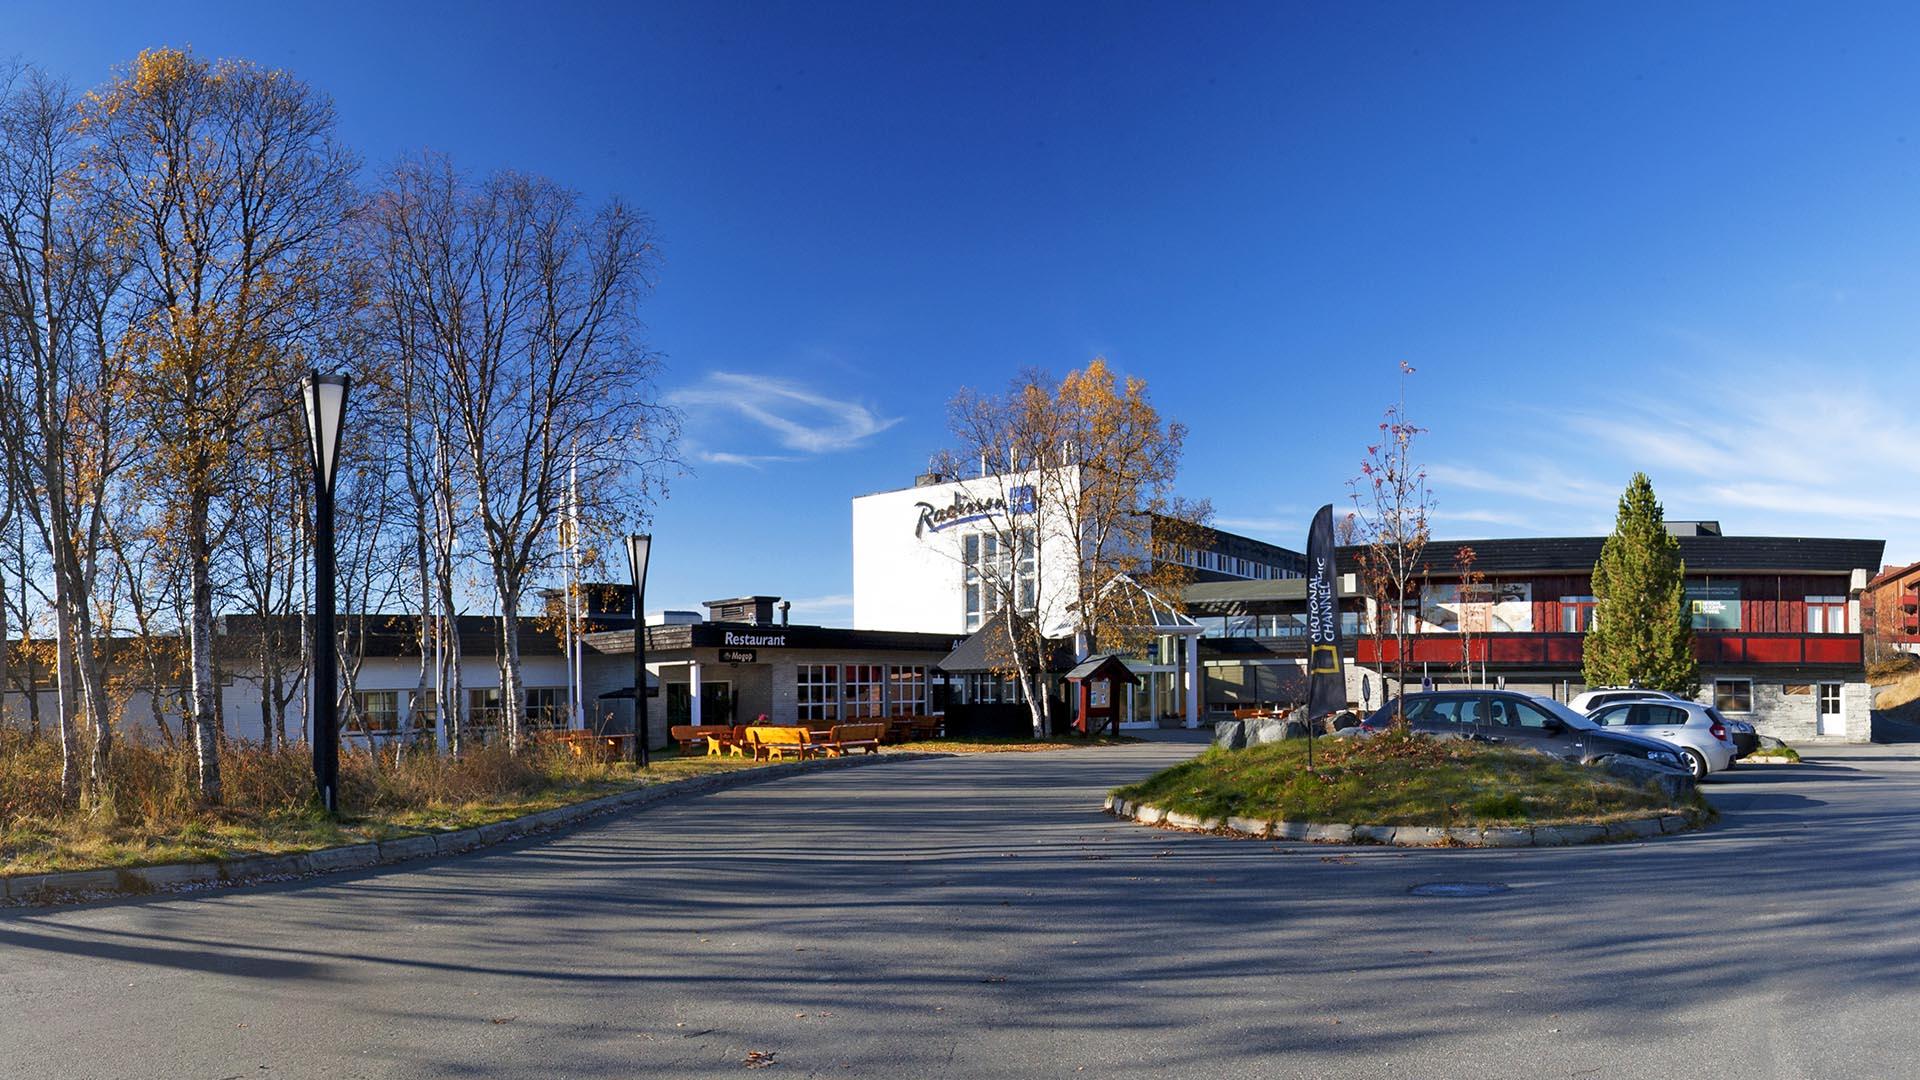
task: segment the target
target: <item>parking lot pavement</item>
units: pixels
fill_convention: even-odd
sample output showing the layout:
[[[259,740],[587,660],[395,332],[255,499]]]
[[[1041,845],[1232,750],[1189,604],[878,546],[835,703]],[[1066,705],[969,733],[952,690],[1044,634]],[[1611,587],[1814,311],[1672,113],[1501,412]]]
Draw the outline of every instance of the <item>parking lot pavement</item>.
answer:
[[[1196,751],[1194,743],[1159,742],[1106,749],[907,762],[796,778],[663,804],[558,838],[402,869],[227,893],[0,915],[0,1077],[678,1077],[731,1074],[769,1060],[778,1074],[895,1077],[1912,1077],[1919,1059],[1920,909],[1920,763],[1882,748],[1841,749],[1798,768],[1742,768],[1708,787],[1724,819],[1708,831],[1626,846],[1499,851],[1321,848],[1170,832],[1119,822],[1097,812],[1103,791]],[[1410,887],[1438,881],[1500,882],[1510,891],[1482,900],[1416,898]]]

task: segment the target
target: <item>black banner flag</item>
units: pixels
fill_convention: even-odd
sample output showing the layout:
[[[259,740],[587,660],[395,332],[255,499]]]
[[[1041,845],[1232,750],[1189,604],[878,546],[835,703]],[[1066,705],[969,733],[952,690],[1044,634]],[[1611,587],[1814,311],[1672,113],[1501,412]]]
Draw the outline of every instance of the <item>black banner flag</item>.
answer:
[[[1323,719],[1345,709],[1347,702],[1346,684],[1341,649],[1338,577],[1332,527],[1332,504],[1320,508],[1311,525],[1307,549],[1308,571],[1307,585],[1309,646],[1308,669],[1310,683],[1308,717],[1310,730]]]

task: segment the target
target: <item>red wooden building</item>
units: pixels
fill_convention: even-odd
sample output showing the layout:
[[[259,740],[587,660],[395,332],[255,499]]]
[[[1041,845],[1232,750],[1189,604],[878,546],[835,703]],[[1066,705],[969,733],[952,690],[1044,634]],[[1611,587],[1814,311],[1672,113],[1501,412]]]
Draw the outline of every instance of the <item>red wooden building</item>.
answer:
[[[1700,666],[1701,697],[1781,738],[1867,739],[1871,693],[1864,679],[1862,595],[1885,546],[1878,540],[1725,536],[1713,522],[1672,522],[1686,567],[1686,584]],[[1566,698],[1583,689],[1581,665],[1584,634],[1593,617],[1592,574],[1604,537],[1433,540],[1422,557],[1415,594],[1408,597],[1408,663],[1437,686],[1496,685]],[[1265,704],[1247,696],[1246,688],[1290,685],[1248,672],[1304,655],[1304,596],[1292,581],[1197,585],[1188,591],[1189,612],[1203,623],[1202,659],[1209,676],[1209,706],[1218,714],[1243,704]],[[1391,633],[1376,639],[1370,627],[1392,628],[1392,615],[1356,596],[1344,599],[1350,656],[1364,669],[1390,670],[1397,658]],[[1477,581],[1463,581],[1458,556],[1471,547]],[[1342,549],[1339,569],[1352,571],[1358,550]]]

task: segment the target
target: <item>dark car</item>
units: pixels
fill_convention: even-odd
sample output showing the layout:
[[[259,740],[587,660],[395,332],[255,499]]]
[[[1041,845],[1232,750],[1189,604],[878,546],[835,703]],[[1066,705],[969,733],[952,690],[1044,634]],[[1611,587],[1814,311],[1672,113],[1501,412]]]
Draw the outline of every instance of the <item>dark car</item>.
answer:
[[[1752,724],[1744,721],[1721,718],[1728,731],[1735,748],[1735,761],[1742,759],[1756,751],[1760,744],[1760,738]],[[1708,712],[1717,717],[1721,715],[1716,708],[1710,708]]]
[[[1461,690],[1413,693],[1405,696],[1406,718],[1413,731],[1442,734],[1542,751],[1577,763],[1610,754],[1639,758],[1678,769],[1686,768],[1674,747],[1657,740],[1606,730],[1558,702],[1513,691],[1485,690]],[[1362,730],[1381,731],[1392,725],[1399,700],[1395,698],[1362,722]]]

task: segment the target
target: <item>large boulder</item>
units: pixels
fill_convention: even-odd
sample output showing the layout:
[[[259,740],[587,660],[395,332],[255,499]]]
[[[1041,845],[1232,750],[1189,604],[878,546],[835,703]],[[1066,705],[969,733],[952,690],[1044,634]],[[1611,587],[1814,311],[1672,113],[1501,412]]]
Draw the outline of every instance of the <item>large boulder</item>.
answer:
[[[1247,746],[1306,738],[1307,728],[1304,722],[1291,719],[1265,718],[1254,718],[1245,721]]]
[[[1241,719],[1215,722],[1213,745],[1231,750],[1242,749],[1248,745],[1246,725]]]
[[[1684,769],[1677,769],[1640,758],[1617,755],[1604,755],[1593,762],[1608,774],[1639,784],[1653,783],[1669,799],[1678,800],[1695,791],[1695,783],[1691,773]]]

